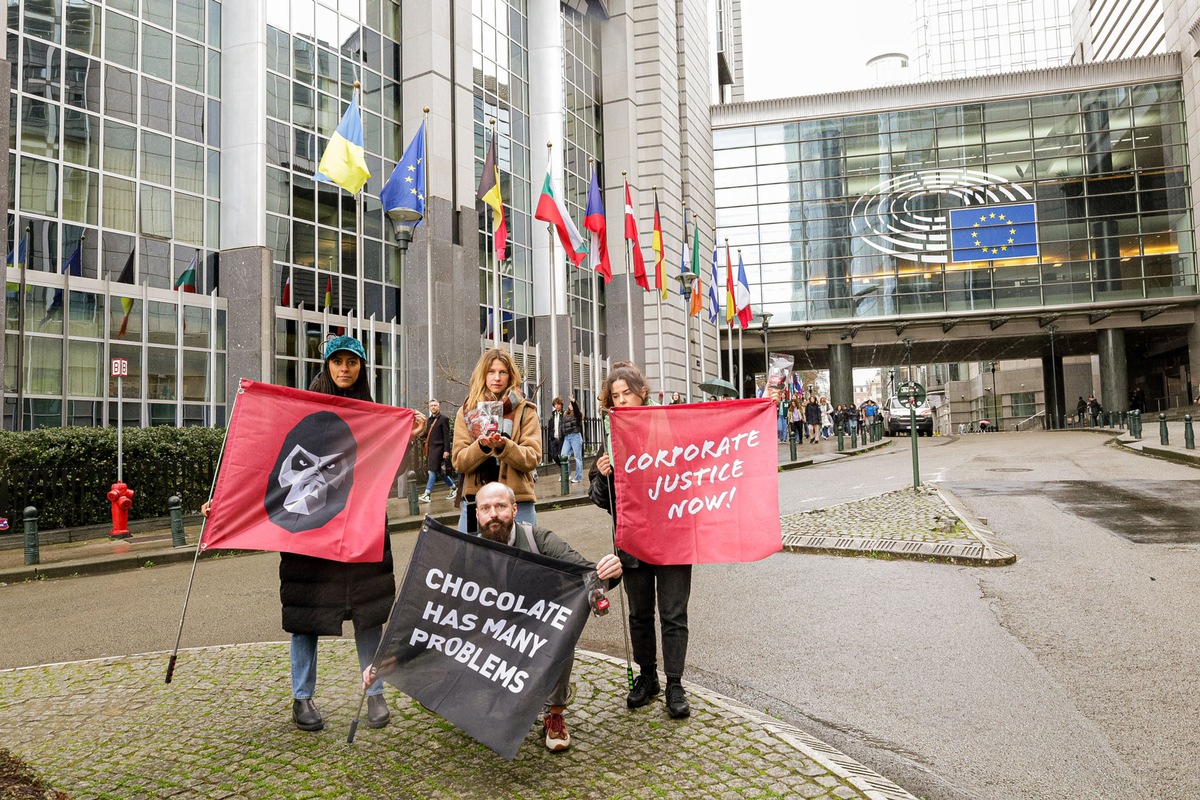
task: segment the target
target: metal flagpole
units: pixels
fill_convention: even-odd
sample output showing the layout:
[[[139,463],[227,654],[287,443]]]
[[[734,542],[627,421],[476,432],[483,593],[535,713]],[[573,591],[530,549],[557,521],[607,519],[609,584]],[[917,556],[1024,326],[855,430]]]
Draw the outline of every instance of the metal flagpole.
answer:
[[[717,371],[716,374],[717,379],[722,379],[722,364],[720,348],[719,319],[720,307],[719,309],[719,302],[715,304],[713,321],[715,338],[714,347],[714,351]],[[717,257],[716,232],[715,226],[713,229],[714,251],[714,268]],[[713,298],[719,297],[719,293],[716,287],[715,274],[714,269],[713,282]]]
[[[33,247],[33,238],[31,234],[31,226],[27,225],[21,239],[26,239],[26,252],[21,264],[19,280],[18,305],[18,344],[16,365],[17,401],[14,430],[18,432],[23,431],[24,417],[23,413],[25,386],[24,364],[26,323],[27,285],[26,276],[32,259]],[[20,240],[14,246],[14,262],[20,258]]]
[[[600,343],[599,330],[598,297],[601,286],[602,279],[598,271],[601,255],[597,252],[590,255],[592,263],[592,274],[589,280],[591,287],[592,321],[592,385],[594,402],[598,402],[600,379]],[[593,164],[593,159],[589,158],[589,166]],[[600,245],[597,237],[597,251],[599,250]],[[601,196],[603,199],[603,188],[601,188]],[[607,235],[607,229],[605,224],[605,232]]]
[[[665,388],[666,384],[664,367],[663,346],[663,328],[662,305],[661,290],[656,290],[657,319],[658,327],[658,357],[660,393],[663,393],[665,398]]]
[[[502,324],[501,291],[500,287],[501,281],[501,272],[502,266],[495,245],[494,211],[488,220],[493,230],[492,257],[494,265],[492,294],[493,298],[493,343],[495,348],[500,348],[502,340],[501,328]],[[496,120],[493,116],[490,121],[492,128],[492,142],[495,143],[496,133]],[[498,192],[499,190],[498,163],[495,167]],[[504,197],[500,192],[500,198]]]
[[[550,281],[550,322],[551,398],[558,396],[559,384],[557,322],[557,284],[556,275],[558,267],[555,250],[555,241],[554,226],[547,222],[548,248],[548,266]],[[547,141],[547,173],[553,178],[551,171],[553,141]]]
[[[625,269],[627,280],[627,335],[629,344],[627,356],[630,361],[634,361],[633,332],[633,317],[632,308],[634,295],[633,290],[633,278],[630,263],[630,250],[631,244],[627,238],[625,244]],[[627,171],[622,171],[623,183],[627,188]],[[624,225],[624,214],[622,217]]]
[[[734,383],[733,335],[733,320],[728,308],[726,310],[728,333],[728,342],[729,364],[728,372],[730,384]],[[727,266],[726,275],[727,283],[731,282],[731,270],[729,267],[730,261],[728,240],[726,237],[725,242],[727,253]],[[727,307],[733,298],[733,287],[728,285],[726,294],[727,302]]]
[[[743,350],[743,341],[742,328],[739,321],[738,332],[738,380],[737,384],[739,392],[739,398],[744,398],[744,373]]]
[[[432,232],[430,218],[431,203],[428,189],[429,175],[428,150],[423,146],[425,161],[422,172],[423,184],[420,190],[424,196],[423,219],[425,225],[426,251],[426,275],[427,349],[427,360],[428,400],[436,397],[434,384],[435,374],[433,347],[433,307],[432,252]],[[426,105],[423,110],[423,126],[425,146],[428,142],[428,121],[430,108]]]

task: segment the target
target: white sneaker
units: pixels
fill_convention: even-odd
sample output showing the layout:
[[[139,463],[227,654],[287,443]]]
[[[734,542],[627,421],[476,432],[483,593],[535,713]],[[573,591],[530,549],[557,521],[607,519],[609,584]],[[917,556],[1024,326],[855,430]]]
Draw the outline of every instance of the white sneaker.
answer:
[[[427,503],[431,501],[431,497],[429,493],[423,493],[418,498],[419,502]]]
[[[457,495],[457,489],[450,491],[446,496],[446,500],[452,500],[456,499]]]

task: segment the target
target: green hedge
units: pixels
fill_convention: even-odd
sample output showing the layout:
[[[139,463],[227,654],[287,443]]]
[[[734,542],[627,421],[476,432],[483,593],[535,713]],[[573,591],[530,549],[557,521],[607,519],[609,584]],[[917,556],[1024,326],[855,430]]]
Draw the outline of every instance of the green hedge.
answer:
[[[31,505],[39,509],[39,527],[43,530],[111,522],[110,505],[106,495],[116,479],[117,432],[112,428],[65,427],[40,429],[23,433],[0,432],[0,515],[10,518],[10,530],[19,530],[24,507]],[[156,426],[124,429],[123,479],[135,493],[130,519],[166,516],[168,497],[177,493],[183,500],[184,513],[194,511],[207,499],[225,435],[225,429]]]

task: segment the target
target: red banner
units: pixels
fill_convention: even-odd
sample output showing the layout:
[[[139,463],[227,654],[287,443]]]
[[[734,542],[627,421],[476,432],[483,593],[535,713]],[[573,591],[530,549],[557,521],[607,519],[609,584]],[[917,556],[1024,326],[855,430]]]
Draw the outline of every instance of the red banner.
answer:
[[[617,502],[616,546],[651,564],[688,564],[741,562],[758,560],[782,549],[778,495],[778,460],[775,406],[768,398],[680,405],[615,408],[612,413],[612,446]]]
[[[250,381],[242,379],[229,429],[201,548],[252,549],[296,553],[345,562],[373,562],[382,560],[386,525],[386,502],[412,432],[415,414],[412,410]]]

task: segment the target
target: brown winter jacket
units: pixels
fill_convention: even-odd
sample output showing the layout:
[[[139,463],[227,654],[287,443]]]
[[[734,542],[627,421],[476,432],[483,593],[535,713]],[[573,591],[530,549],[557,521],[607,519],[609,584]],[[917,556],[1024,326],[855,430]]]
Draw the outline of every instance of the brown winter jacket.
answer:
[[[500,460],[499,481],[513,489],[518,502],[532,502],[536,500],[534,474],[542,459],[542,433],[535,406],[523,399],[513,411],[513,434],[496,452],[485,448],[471,435],[461,407],[457,413],[452,451],[452,462],[455,469],[464,475],[463,496],[472,496],[483,486],[479,468],[494,455]]]

